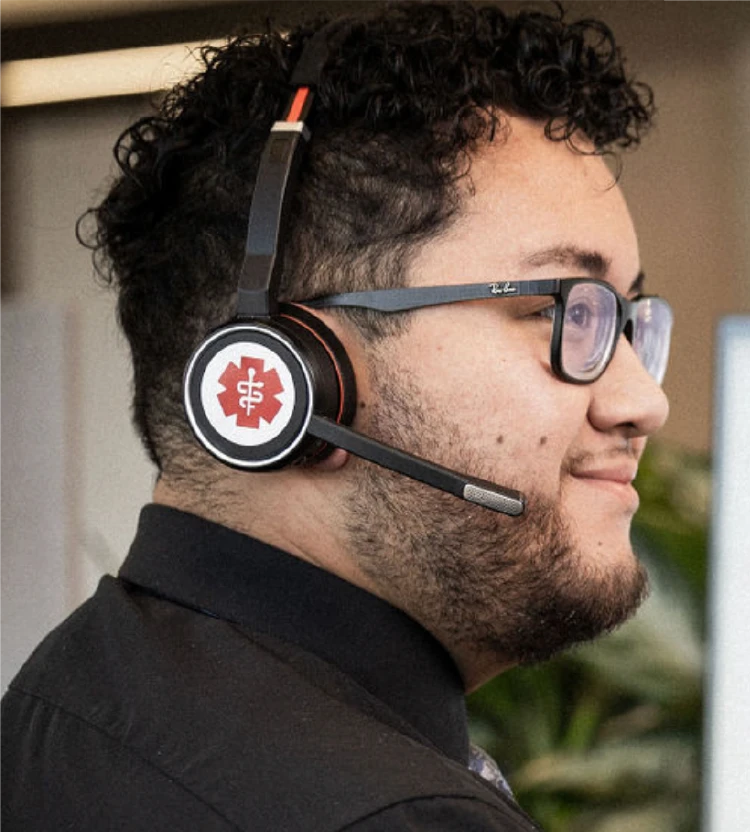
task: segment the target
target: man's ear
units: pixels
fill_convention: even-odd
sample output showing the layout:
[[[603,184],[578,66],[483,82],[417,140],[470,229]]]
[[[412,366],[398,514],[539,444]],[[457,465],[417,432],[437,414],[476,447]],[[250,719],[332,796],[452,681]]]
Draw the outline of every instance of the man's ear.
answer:
[[[314,463],[309,466],[312,470],[319,472],[333,472],[342,469],[347,463],[350,457],[350,453],[340,448],[336,448],[322,460]]]

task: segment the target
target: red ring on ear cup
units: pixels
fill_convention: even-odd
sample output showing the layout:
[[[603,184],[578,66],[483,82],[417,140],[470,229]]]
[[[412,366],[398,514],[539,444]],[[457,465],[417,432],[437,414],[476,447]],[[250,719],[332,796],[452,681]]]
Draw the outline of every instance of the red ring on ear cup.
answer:
[[[351,363],[341,342],[331,329],[318,318],[299,306],[292,306],[284,304],[280,316],[301,326],[317,339],[327,353],[329,357],[338,382],[339,398],[339,408],[335,418],[335,422],[347,425],[351,424],[356,411],[356,381]]]

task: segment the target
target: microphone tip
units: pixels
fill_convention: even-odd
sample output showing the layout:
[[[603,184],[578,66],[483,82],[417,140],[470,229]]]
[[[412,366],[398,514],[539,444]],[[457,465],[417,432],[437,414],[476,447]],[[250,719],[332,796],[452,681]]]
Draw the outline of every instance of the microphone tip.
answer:
[[[525,503],[522,495],[518,492],[510,489],[502,490],[477,485],[473,483],[466,483],[463,492],[463,499],[489,509],[511,516],[519,516],[525,511]]]

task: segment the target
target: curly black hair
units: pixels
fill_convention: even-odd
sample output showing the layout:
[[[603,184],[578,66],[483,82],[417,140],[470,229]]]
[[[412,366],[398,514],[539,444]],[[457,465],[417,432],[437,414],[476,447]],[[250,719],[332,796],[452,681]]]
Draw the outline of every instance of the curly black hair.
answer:
[[[478,142],[502,136],[503,114],[526,116],[543,123],[549,140],[572,142],[581,133],[600,154],[637,144],[653,116],[651,89],[628,78],[610,30],[599,21],[567,22],[561,8],[551,14],[528,10],[512,16],[495,7],[417,2],[384,6],[363,16],[342,20],[318,91],[314,135],[294,198],[293,227],[283,253],[282,300],[300,300],[324,293],[403,285],[410,255],[449,224],[461,208],[459,182],[467,173]],[[306,41],[328,20],[318,20],[283,34],[273,31],[231,39],[224,47],[202,49],[203,72],[168,93],[156,114],[137,121],[120,136],[114,150],[120,173],[103,202],[83,216],[95,219],[95,228],[79,223],[79,236],[92,248],[99,272],[119,290],[118,316],[131,347],[134,369],[134,422],[158,468],[178,475],[196,469],[197,450],[181,408],[181,379],[188,356],[209,330],[231,317],[254,180],[263,145],[290,93],[289,77]],[[381,320],[350,312],[366,338],[391,333]]]

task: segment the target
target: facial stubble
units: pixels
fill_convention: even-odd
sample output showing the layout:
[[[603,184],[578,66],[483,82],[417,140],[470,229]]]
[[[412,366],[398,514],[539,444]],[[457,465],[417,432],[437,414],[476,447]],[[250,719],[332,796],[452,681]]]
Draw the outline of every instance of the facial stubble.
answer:
[[[492,657],[499,666],[542,661],[571,646],[592,639],[618,626],[633,614],[647,594],[647,575],[635,556],[592,559],[579,545],[562,515],[558,493],[552,497],[503,480],[502,484],[523,490],[528,504],[523,517],[511,518],[483,509],[374,465],[357,460],[351,465],[355,491],[347,509],[347,528],[352,555],[383,597],[413,616],[442,641],[447,648]],[[379,440],[470,475],[497,481],[497,472],[468,450],[459,426],[447,424],[419,404],[419,394],[403,375],[396,376],[380,369],[374,379],[378,402],[368,408],[367,431]]]

